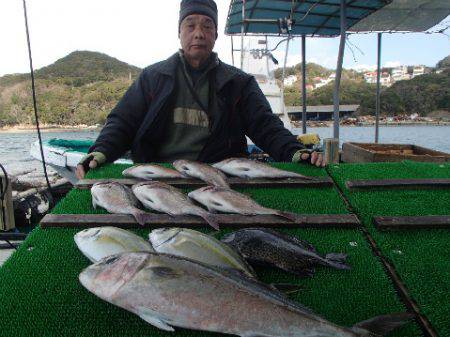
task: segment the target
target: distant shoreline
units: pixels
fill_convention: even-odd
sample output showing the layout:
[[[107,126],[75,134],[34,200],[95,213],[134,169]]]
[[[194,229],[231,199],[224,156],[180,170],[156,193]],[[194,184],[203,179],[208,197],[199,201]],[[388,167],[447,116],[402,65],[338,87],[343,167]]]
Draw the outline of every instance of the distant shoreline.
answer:
[[[47,133],[56,132],[92,131],[100,131],[102,127],[98,125],[90,126],[83,125],[77,126],[44,126],[40,126],[40,130]],[[404,126],[450,126],[450,121],[429,121],[425,122],[421,121],[417,122],[410,121],[406,122],[383,122],[385,121],[379,123],[379,125],[384,127],[389,126],[389,127]],[[0,133],[25,133],[33,131],[36,131],[36,126],[32,125],[19,125],[21,126],[6,127],[0,128]],[[307,127],[320,128],[332,127],[334,121],[307,121]],[[357,127],[366,127],[375,126],[375,123],[363,123],[349,124],[341,121],[340,126]],[[292,121],[292,126],[295,128],[301,128],[302,126],[301,122],[296,121]]]
[[[63,132],[84,131],[100,131],[101,127],[97,125],[91,126],[82,125],[80,126],[41,126],[40,128],[41,132]],[[19,125],[21,126],[6,127],[0,128],[0,133],[25,133],[33,131],[36,131],[36,126],[32,125]]]

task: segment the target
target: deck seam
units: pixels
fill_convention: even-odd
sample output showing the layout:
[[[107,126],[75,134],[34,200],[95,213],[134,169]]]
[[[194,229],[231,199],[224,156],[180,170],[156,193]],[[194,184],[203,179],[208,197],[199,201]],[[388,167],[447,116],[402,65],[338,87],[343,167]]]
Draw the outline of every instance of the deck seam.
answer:
[[[333,184],[336,188],[341,198],[344,202],[349,212],[357,217],[359,224],[358,229],[362,232],[372,249],[373,254],[381,260],[386,272],[393,282],[394,287],[398,295],[409,311],[411,311],[415,316],[415,320],[418,324],[426,337],[440,337],[427,317],[420,312],[420,307],[409,293],[407,288],[403,283],[393,264],[389,260],[388,258],[383,255],[376,242],[372,237],[369,232],[364,226],[362,221],[356,209],[351,204],[340,187],[338,183],[330,172],[328,168],[325,169],[327,173],[333,181]]]

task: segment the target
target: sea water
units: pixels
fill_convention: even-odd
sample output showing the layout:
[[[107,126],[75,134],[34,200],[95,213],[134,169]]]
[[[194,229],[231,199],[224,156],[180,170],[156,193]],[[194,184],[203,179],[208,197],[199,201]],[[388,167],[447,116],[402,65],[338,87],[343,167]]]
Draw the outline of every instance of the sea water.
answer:
[[[380,143],[394,143],[415,144],[443,152],[450,153],[450,126],[419,126],[384,126],[380,127]],[[0,163],[12,174],[26,170],[36,169],[36,172],[42,172],[42,164],[30,156],[29,152],[31,144],[37,140],[37,132],[9,133],[0,132]],[[340,129],[340,143],[347,142],[374,142],[375,127],[364,127],[342,126]],[[63,132],[42,132],[43,141],[53,138],[73,139],[78,140],[86,139],[95,140],[98,135],[97,131],[67,131]],[[311,132],[318,133],[321,139],[333,137],[333,131],[332,127],[321,127],[319,128],[308,128],[307,133]],[[296,134],[301,134],[301,129],[295,129],[292,131]]]

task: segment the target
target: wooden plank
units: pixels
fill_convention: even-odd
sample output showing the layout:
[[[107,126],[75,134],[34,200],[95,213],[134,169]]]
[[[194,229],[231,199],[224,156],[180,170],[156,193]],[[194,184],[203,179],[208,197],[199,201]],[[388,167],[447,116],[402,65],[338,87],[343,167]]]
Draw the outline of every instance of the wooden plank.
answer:
[[[343,162],[399,162],[405,160],[404,159],[422,162],[450,162],[450,154],[408,144],[384,144],[362,143],[357,143],[349,142],[343,144]]]
[[[373,162],[374,154],[374,153],[367,150],[352,143],[344,143],[342,147],[342,158],[343,162],[350,163]]]
[[[253,187],[265,187],[269,188],[284,187],[328,187],[333,185],[332,178],[328,177],[319,177],[309,180],[297,178],[276,179],[254,179],[230,178],[227,180],[232,188]],[[145,181],[140,179],[113,179],[109,178],[107,179],[85,179],[79,180],[75,186],[79,189],[90,189],[95,182],[118,182],[127,185],[133,185],[137,183]],[[161,181],[173,186],[181,188],[198,188],[206,185],[206,183],[200,180],[187,178],[177,179],[157,179]]]
[[[220,224],[226,227],[240,228],[241,227],[305,227],[328,228],[354,228],[358,226],[359,222],[354,214],[323,215],[298,215],[295,222],[290,221],[281,217],[272,215],[265,215],[247,216],[232,214],[217,214],[216,218]],[[48,228],[54,227],[67,228],[87,228],[101,226],[114,226],[124,228],[139,228],[141,227],[131,215],[115,214],[47,214],[41,221],[41,228]],[[173,217],[165,214],[149,214],[149,219],[144,228],[167,227],[175,226],[192,228],[208,226],[204,220],[195,216],[177,216]]]
[[[384,188],[450,188],[450,179],[385,179],[383,180],[362,180],[346,181],[345,185],[349,189],[361,189]]]
[[[383,216],[373,217],[374,224],[378,230],[387,230],[422,229],[450,229],[450,215],[436,215],[434,216]]]

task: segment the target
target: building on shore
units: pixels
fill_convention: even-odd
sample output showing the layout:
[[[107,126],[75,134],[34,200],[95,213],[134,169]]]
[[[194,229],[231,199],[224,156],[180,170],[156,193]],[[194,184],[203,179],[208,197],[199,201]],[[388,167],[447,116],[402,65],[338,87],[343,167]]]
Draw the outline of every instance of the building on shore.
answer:
[[[307,120],[320,120],[320,121],[333,119],[334,107],[333,105],[320,105],[316,106],[306,106]],[[339,115],[342,117],[353,116],[359,109],[360,105],[340,105],[340,110]],[[289,116],[293,120],[301,120],[302,116],[303,106],[287,106],[286,110]]]
[[[417,66],[414,66],[413,68],[413,72],[411,78],[418,77],[416,76],[424,75],[425,73],[425,67],[421,65]]]
[[[403,80],[408,80],[412,77],[408,74],[408,67],[404,65],[403,65],[394,68],[393,67],[391,73],[392,81],[395,82]]]
[[[381,74],[380,81],[381,85],[389,87],[393,83],[392,78],[389,72],[382,72]],[[364,78],[367,83],[372,84],[376,84],[377,82],[377,71],[372,71],[374,72],[368,72],[364,73]]]
[[[292,86],[296,81],[297,83],[298,77],[295,75],[291,75],[287,77],[284,80],[284,85],[287,86]]]

